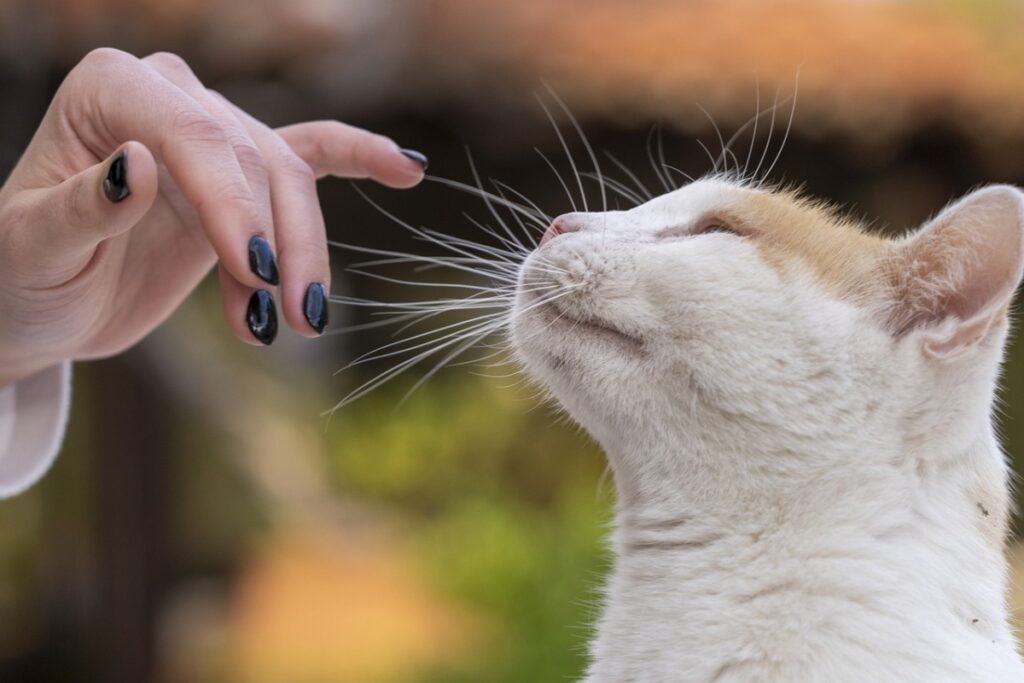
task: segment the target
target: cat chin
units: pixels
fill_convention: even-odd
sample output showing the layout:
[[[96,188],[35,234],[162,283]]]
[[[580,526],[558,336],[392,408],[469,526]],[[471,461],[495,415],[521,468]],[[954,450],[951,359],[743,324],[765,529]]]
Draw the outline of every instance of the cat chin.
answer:
[[[630,364],[647,359],[649,355],[647,342],[639,336],[622,331],[612,323],[593,317],[584,317],[559,307],[555,302],[537,304],[537,296],[525,295],[517,308],[513,343],[519,354],[534,361],[531,365],[543,368],[542,376],[551,373],[559,376],[572,377],[582,374],[587,376],[594,366],[604,367],[622,376]]]

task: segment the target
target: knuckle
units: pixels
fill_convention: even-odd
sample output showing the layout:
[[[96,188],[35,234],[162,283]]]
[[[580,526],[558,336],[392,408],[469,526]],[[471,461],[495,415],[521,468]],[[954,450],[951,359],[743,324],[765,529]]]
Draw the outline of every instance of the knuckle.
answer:
[[[214,212],[220,214],[226,212],[235,217],[239,224],[250,225],[260,225],[264,217],[248,185],[243,182],[228,182],[209,195],[198,199],[193,206],[200,215],[204,215]]]
[[[184,108],[173,115],[172,126],[176,135],[195,142],[221,144],[227,144],[227,136],[222,126],[210,115],[198,108]]]
[[[350,163],[354,169],[363,170],[368,167],[373,157],[373,146],[370,140],[361,138],[354,141],[348,146]]]
[[[89,208],[89,203],[84,195],[84,183],[80,182],[73,182],[64,196],[64,210],[63,215],[67,225],[75,227],[83,227],[88,226],[92,218]]]
[[[314,183],[316,179],[313,169],[309,164],[296,154],[290,150],[282,150],[278,162],[278,168],[281,173],[287,177],[306,183]]]
[[[62,91],[68,87],[87,86],[92,89],[97,78],[109,78],[123,73],[138,66],[139,62],[134,56],[120,50],[105,47],[93,49],[71,71],[62,86]]]
[[[96,69],[105,69],[113,67],[118,67],[137,62],[135,57],[126,52],[114,48],[104,47],[92,49],[81,61],[80,65],[87,68]]]
[[[170,52],[162,51],[151,54],[142,60],[160,70],[178,74],[191,74],[192,72],[186,61],[178,55]]]
[[[265,171],[265,160],[261,151],[246,137],[240,134],[229,135],[229,140],[239,164],[246,173]]]

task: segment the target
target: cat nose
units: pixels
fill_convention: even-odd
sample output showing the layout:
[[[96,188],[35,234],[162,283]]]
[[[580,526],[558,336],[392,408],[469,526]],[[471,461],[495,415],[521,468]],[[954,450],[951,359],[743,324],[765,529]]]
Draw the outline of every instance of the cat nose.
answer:
[[[554,238],[566,233],[580,231],[585,225],[586,214],[574,212],[561,215],[556,218],[547,229],[541,239],[538,248],[543,246]]]

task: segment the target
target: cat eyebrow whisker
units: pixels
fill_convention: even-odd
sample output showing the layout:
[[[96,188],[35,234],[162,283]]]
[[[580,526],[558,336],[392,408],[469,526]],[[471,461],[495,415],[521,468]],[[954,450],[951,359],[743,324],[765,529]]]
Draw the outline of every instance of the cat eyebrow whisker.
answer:
[[[755,100],[755,113],[753,119],[753,130],[752,135],[743,169],[743,178],[748,177],[748,172],[753,150],[755,146],[757,138],[759,121],[762,116],[760,108],[760,76],[755,74],[756,89]]]
[[[551,160],[538,148],[534,146],[534,151],[539,155],[552,171],[555,176],[561,185],[565,193],[574,212],[578,210],[575,200],[560,172]]]
[[[664,127],[660,123],[657,129],[657,150],[659,163],[664,173],[664,176],[672,190],[678,189],[678,186],[673,182],[671,177],[668,172],[667,167],[664,145]]]
[[[599,162],[593,148],[583,130],[577,119],[572,113],[567,105],[549,84],[545,83],[546,89],[568,118],[584,147],[594,167],[594,171],[600,180],[602,174]],[[602,212],[607,212],[608,208],[607,197],[603,183],[600,187],[601,191]]]
[[[660,123],[652,127],[646,139],[646,150],[649,163],[657,178],[662,185],[666,193],[670,192],[674,189],[669,180],[664,174],[664,170],[658,167],[654,153],[654,136],[660,128]]]
[[[569,163],[580,192],[580,198],[584,212],[589,212],[589,209],[586,195],[574,157],[558,125],[549,109],[539,94],[535,94],[536,99],[553,128]]]
[[[675,166],[674,165],[666,164],[665,168],[669,171],[675,172],[683,177],[688,181],[692,183],[696,181],[694,177]]]
[[[695,138],[695,142],[700,146],[705,153],[712,164],[712,173],[718,173],[719,170],[717,160],[713,156],[710,150],[704,142],[698,138]]]
[[[600,177],[593,173],[583,173],[583,177],[602,182],[615,193],[623,197],[637,205],[644,203],[644,200],[636,193],[619,181],[608,177]]]
[[[697,103],[696,105],[706,117],[712,125],[718,139],[721,151],[719,155],[714,159],[713,164],[717,173],[719,160],[721,160],[724,172],[729,173],[729,168],[728,157],[731,156],[737,169],[739,165],[738,160],[731,150],[729,144],[726,143],[719,127],[711,115],[701,104]]]
[[[780,159],[789,137],[794,119],[798,99],[800,71],[796,73],[796,80],[792,97],[792,104],[789,118],[782,141],[772,162],[765,172],[763,178],[767,179]]]
[[[607,158],[622,171],[637,188],[643,197],[647,200],[653,199],[653,195],[649,189],[642,183],[636,174],[632,171],[627,166],[611,153],[605,149],[604,153]]]
[[[762,153],[760,160],[751,177],[756,181],[760,178],[759,173],[766,159],[771,143],[774,131],[776,119],[776,115],[779,104],[780,91],[777,87],[771,110],[771,117],[768,129],[768,135]]]

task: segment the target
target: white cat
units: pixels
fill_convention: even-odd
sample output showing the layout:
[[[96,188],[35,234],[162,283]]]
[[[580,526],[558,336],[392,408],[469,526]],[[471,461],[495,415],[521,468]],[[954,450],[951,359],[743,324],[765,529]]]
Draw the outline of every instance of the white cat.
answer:
[[[614,546],[616,560],[592,652],[588,683],[749,682],[852,683],[1020,683],[1024,672],[1008,622],[1003,546],[1009,512],[1008,473],[992,425],[993,396],[1008,326],[1007,308],[1024,269],[1024,194],[1009,186],[987,187],[952,205],[915,233],[895,241],[871,234],[816,203],[722,178],[701,180],[628,211],[568,214],[557,219],[522,268],[512,328],[512,345],[528,369],[606,449],[618,491]]]

